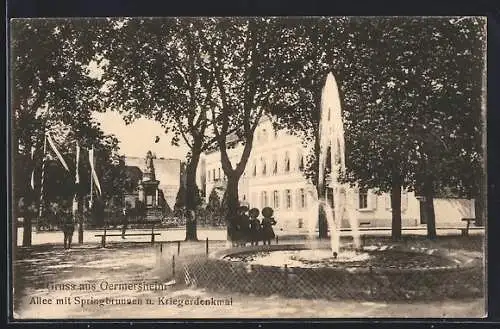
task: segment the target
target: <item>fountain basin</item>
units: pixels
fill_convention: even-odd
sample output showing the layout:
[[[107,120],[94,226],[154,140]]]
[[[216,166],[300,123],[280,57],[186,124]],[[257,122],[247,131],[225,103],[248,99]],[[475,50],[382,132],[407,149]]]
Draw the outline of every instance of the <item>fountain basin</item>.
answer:
[[[185,265],[185,282],[190,285],[221,291],[228,291],[264,295],[279,294],[287,297],[306,298],[379,300],[406,300],[478,297],[483,296],[483,278],[482,261],[464,253],[456,252],[452,254],[439,250],[420,249],[397,246],[365,247],[361,252],[350,249],[341,249],[337,261],[330,256],[331,250],[310,250],[306,244],[283,244],[285,245],[256,246],[228,249],[215,252],[205,259]],[[316,253],[321,255],[315,258],[306,257]]]

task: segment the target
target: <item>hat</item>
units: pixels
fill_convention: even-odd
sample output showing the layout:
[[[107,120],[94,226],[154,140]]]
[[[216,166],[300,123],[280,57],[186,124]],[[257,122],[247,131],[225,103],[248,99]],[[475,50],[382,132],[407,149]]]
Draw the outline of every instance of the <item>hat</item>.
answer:
[[[272,216],[274,211],[273,210],[271,207],[266,207],[262,209],[262,215],[267,218]]]
[[[252,217],[256,217],[258,216],[260,212],[259,209],[255,208],[251,208],[253,209],[250,209],[249,214]]]

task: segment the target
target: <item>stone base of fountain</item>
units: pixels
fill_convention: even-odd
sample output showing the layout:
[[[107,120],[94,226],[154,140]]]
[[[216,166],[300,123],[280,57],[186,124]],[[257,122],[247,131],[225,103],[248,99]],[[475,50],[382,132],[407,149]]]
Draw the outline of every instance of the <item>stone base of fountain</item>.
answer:
[[[342,248],[335,259],[330,250],[311,250],[304,244],[289,244],[285,245],[250,246],[242,248],[226,249],[212,254],[207,258],[185,266],[186,284],[217,290],[264,295],[279,294],[287,297],[302,298],[380,300],[411,300],[480,297],[484,296],[482,261],[458,252],[451,254],[437,250],[410,248],[391,246],[365,248],[360,251]]]

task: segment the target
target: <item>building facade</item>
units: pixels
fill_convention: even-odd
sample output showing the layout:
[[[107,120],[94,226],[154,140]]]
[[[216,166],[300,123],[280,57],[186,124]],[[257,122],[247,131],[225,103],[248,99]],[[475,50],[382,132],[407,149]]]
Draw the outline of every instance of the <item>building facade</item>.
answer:
[[[316,209],[312,207],[309,191],[316,189],[305,177],[303,171],[307,149],[303,144],[301,138],[290,134],[282,130],[275,131],[269,117],[264,117],[260,122],[256,130],[252,150],[244,173],[239,182],[240,203],[261,209],[267,206],[274,208],[277,223],[275,230],[290,234],[308,232],[308,221],[317,218]],[[391,227],[391,207],[389,194],[378,195],[372,190],[363,190],[355,189],[350,202],[355,208],[354,214],[359,222],[365,227]],[[220,153],[216,151],[204,154],[200,162],[197,180],[199,186],[204,186],[207,203],[211,191],[215,189],[221,198],[227,181],[221,165]],[[462,226],[461,218],[468,217],[474,217],[474,200],[456,199],[434,199],[437,227],[451,227]],[[402,192],[402,227],[415,227],[426,224],[420,222],[420,202],[413,192]],[[233,167],[240,159],[243,147],[240,145],[228,150]],[[349,220],[343,220],[340,227],[349,227]]]

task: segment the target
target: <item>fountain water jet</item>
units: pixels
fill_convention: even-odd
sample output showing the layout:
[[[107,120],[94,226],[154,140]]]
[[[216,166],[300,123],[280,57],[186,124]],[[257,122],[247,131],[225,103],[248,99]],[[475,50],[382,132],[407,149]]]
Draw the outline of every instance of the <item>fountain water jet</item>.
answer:
[[[310,218],[317,218],[321,207],[325,213],[330,231],[330,246],[335,259],[340,251],[340,228],[335,219],[333,210],[326,200],[318,198],[315,190],[309,190],[311,209],[310,214]],[[318,249],[318,242],[315,235],[316,231],[316,227],[317,221],[313,220],[310,220],[308,229],[309,229],[309,247],[312,249]]]
[[[313,206],[311,210],[313,213],[311,218],[318,218],[320,207],[322,207],[325,213],[330,231],[330,238],[332,253],[338,255],[340,248],[340,227],[346,213],[350,224],[353,243],[355,249],[361,249],[361,244],[357,218],[355,215],[353,202],[354,196],[353,190],[346,185],[340,182],[340,175],[344,174],[346,169],[345,164],[345,150],[344,131],[338,87],[333,74],[329,73],[322,93],[320,127],[319,132],[320,143],[319,166],[319,175],[318,179],[319,189],[325,197],[319,198],[315,190],[310,192]],[[311,239],[315,232],[316,220],[309,224],[309,233]],[[333,193],[333,210],[326,196],[328,192]]]

